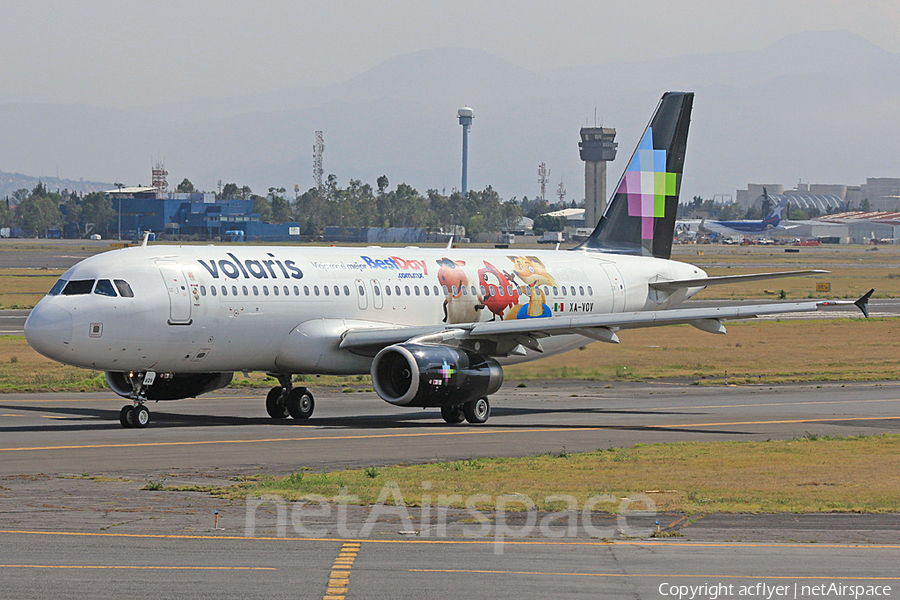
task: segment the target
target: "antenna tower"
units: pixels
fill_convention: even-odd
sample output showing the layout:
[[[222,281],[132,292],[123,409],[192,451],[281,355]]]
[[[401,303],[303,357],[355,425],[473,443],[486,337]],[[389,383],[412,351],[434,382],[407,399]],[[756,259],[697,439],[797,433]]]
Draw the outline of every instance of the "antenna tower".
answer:
[[[541,202],[545,201],[546,191],[546,186],[549,180],[549,175],[550,171],[547,169],[546,165],[543,161],[538,168],[538,174],[539,176],[538,181],[541,187]]]
[[[152,169],[152,187],[156,188],[158,192],[166,192],[168,184],[166,178],[169,173],[165,169],[163,160],[157,159]]]
[[[557,188],[556,194],[559,198],[560,204],[564,203],[566,194],[566,189],[564,185],[562,177],[561,177],[559,185]]]
[[[317,188],[321,189],[323,185],[323,154],[325,149],[323,131],[315,131],[315,143],[313,147],[313,173],[315,182]]]

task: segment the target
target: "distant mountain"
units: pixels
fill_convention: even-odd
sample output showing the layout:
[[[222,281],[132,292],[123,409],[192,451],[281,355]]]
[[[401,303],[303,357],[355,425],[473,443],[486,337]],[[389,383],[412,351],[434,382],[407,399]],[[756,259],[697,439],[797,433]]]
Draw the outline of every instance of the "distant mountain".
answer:
[[[248,185],[259,193],[271,186],[312,187],[311,156],[315,130],[325,131],[325,173],[335,173],[342,185],[351,177],[372,183],[384,173],[394,185],[404,181],[423,191],[431,187],[449,190],[460,185],[460,133],[455,111],[464,104],[474,107],[475,117],[470,136],[469,185],[475,189],[490,184],[504,197],[538,194],[537,165],[546,162],[554,190],[563,175],[570,199],[583,197],[583,165],[577,156],[578,128],[597,119],[618,129],[619,159],[609,167],[611,181],[619,174],[663,90],[695,90],[696,95],[683,195],[729,193],[751,181],[862,183],[867,176],[900,176],[893,152],[900,121],[900,57],[846,31],[799,33],[773,42],[762,50],[690,56],[621,64],[605,64],[601,45],[592,65],[544,72],[530,71],[495,56],[472,49],[436,49],[395,57],[347,81],[320,88],[292,89],[231,98],[212,98],[206,103],[178,103],[139,110],[113,110],[79,106],[20,104],[0,104],[0,168],[33,173],[54,169],[88,178],[118,180],[129,185],[149,182],[152,159],[164,156],[171,186],[187,177],[200,188],[214,189],[218,180]]]
[[[115,188],[114,184],[78,180],[62,179],[54,177],[36,177],[14,173],[7,173],[0,170],[0,200],[5,200],[6,196],[10,196],[19,189],[33,190],[39,183],[43,183],[50,191],[67,190],[82,193],[89,193],[97,191],[104,191]]]

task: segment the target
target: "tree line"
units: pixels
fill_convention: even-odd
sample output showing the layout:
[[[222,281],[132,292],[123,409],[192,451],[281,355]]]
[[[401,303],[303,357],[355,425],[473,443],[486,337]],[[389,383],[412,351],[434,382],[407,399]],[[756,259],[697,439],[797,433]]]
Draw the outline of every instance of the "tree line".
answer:
[[[115,214],[111,201],[102,191],[81,195],[64,191],[51,191],[43,184],[39,182],[32,190],[20,189],[14,192],[11,198],[6,198],[6,203],[0,206],[0,227],[23,230],[26,234],[42,236],[47,235],[48,230],[61,229],[69,223],[81,237],[85,237],[93,233],[109,234]]]
[[[450,232],[461,225],[469,236],[516,229],[523,215],[534,219],[535,233],[563,230],[567,223],[565,218],[548,216],[544,213],[560,208],[538,198],[504,199],[489,185],[482,190],[473,190],[464,195],[458,192],[447,194],[431,188],[424,195],[404,182],[391,189],[387,176],[378,177],[374,186],[352,178],[346,187],[339,186],[335,176],[331,174],[321,188],[313,188],[290,199],[284,187],[270,187],[265,195],[255,194],[249,186],[227,182],[216,195],[218,200],[249,200],[263,222],[277,223],[300,222],[302,235],[322,235],[326,226],[353,227],[408,227]],[[65,229],[80,238],[95,233],[106,236],[116,231],[116,210],[113,202],[103,191],[80,195],[66,191],[51,191],[41,182],[31,190],[18,189],[0,210],[0,227],[18,228],[27,235],[46,236],[50,230]],[[176,186],[176,192],[194,192],[194,185],[186,178]]]

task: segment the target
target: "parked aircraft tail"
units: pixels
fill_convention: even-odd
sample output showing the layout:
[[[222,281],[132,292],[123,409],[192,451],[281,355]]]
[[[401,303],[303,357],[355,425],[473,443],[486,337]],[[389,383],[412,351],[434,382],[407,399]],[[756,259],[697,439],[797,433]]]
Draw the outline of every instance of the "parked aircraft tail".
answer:
[[[663,96],[628,164],[628,168],[620,180],[606,210],[589,238],[578,247],[622,254],[636,254],[668,259],[671,253],[693,98],[693,92],[667,92]]]
[[[788,200],[783,198],[762,221],[764,227],[772,226],[777,228],[783,216],[783,213],[787,206]],[[764,187],[764,196],[767,200],[769,198],[767,192]]]

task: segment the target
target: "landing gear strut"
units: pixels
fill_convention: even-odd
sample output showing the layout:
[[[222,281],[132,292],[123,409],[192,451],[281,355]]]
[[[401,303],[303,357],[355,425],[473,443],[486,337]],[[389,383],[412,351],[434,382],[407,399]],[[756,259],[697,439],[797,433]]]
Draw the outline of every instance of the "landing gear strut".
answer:
[[[156,374],[151,371],[144,373],[133,373],[129,375],[132,387],[131,397],[133,405],[124,405],[120,411],[119,419],[121,424],[124,428],[145,428],[149,425],[150,417],[150,413],[144,403],[146,402],[146,394],[145,390],[154,382]]]
[[[307,419],[312,416],[315,406],[314,396],[306,387],[293,387],[290,375],[280,375],[276,375],[281,385],[274,387],[268,392],[266,400],[266,408],[269,416],[275,419],[283,419],[289,416],[295,419]]]

